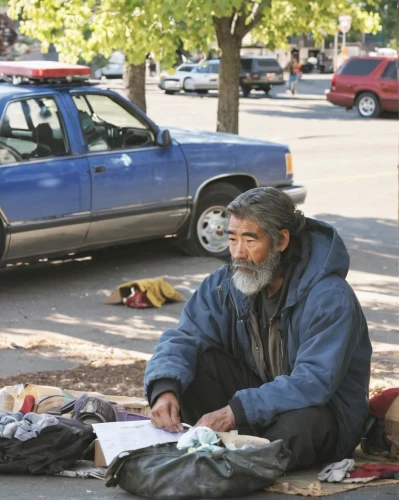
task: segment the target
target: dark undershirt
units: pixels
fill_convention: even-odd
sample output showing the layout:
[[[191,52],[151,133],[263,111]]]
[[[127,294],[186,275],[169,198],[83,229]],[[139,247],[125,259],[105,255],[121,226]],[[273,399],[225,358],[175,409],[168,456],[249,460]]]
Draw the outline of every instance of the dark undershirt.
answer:
[[[270,369],[270,361],[268,349],[269,328],[270,320],[275,314],[281,293],[282,287],[273,295],[269,299],[265,288],[256,297],[255,309],[258,319],[258,327],[261,338],[266,368],[266,374],[269,381],[273,379]]]

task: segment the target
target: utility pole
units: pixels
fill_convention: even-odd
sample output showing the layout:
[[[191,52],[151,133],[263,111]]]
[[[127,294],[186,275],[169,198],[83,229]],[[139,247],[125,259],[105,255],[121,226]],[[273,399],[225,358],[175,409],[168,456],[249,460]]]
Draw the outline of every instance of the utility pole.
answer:
[[[338,30],[334,35],[334,52],[333,59],[334,73],[337,69],[338,65]]]
[[[346,33],[350,30],[352,18],[348,15],[341,15],[338,19],[339,24],[339,28],[343,35],[341,50],[342,61],[343,60],[347,59],[348,55],[348,51],[346,47]]]

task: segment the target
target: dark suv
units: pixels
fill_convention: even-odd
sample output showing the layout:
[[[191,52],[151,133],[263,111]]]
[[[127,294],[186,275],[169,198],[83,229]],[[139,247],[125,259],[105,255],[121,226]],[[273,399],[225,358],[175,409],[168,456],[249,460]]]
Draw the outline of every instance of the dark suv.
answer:
[[[389,111],[398,112],[399,93],[398,90],[397,59],[392,57],[354,57],[343,63],[333,77],[332,80],[331,90],[327,93],[327,99],[333,104],[346,107],[348,110],[355,106],[362,117],[367,118],[377,117],[383,111]]]
[[[241,56],[240,61],[240,86],[244,97],[247,97],[252,89],[257,89],[262,90],[267,94],[274,85],[284,85],[284,79],[283,70],[275,57],[271,56]]]

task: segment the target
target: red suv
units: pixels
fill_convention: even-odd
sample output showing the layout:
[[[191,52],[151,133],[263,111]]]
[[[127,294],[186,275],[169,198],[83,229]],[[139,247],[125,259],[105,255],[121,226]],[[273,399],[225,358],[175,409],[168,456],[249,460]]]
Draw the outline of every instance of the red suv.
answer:
[[[326,95],[329,102],[336,105],[343,106],[349,109],[356,106],[360,115],[366,118],[371,118],[376,117],[383,111],[389,111],[398,112],[399,93],[398,91],[397,58],[389,57],[353,57],[344,62],[333,76],[331,89]]]

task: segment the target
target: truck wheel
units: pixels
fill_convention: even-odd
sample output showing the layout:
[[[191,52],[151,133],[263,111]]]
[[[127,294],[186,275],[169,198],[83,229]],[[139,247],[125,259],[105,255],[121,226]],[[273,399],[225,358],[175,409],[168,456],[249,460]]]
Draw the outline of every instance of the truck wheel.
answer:
[[[210,256],[220,258],[226,258],[229,254],[228,236],[225,232],[228,226],[228,219],[226,210],[229,203],[241,193],[240,189],[228,183],[220,183],[211,186],[200,196],[193,219],[191,237],[182,244],[182,249],[191,256]]]
[[[374,118],[379,116],[381,112],[381,109],[379,101],[376,95],[372,93],[368,92],[363,92],[365,93],[360,94],[356,102],[356,106],[360,115],[365,118]]]

